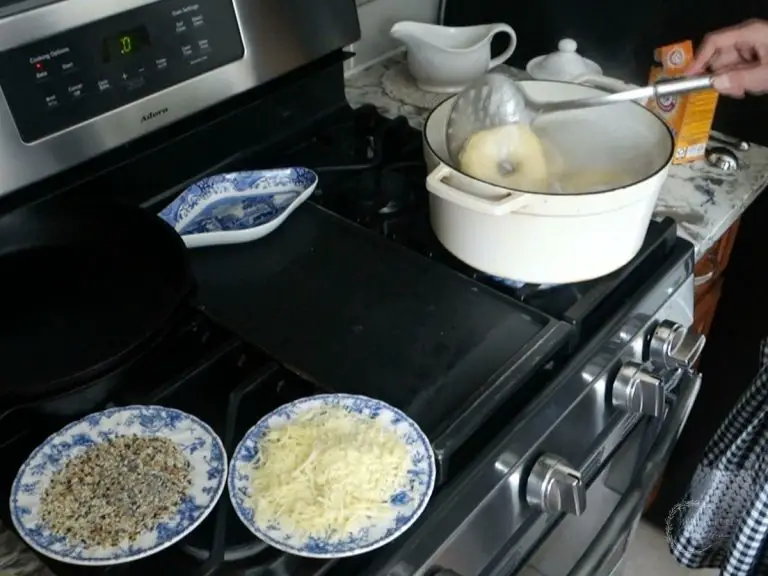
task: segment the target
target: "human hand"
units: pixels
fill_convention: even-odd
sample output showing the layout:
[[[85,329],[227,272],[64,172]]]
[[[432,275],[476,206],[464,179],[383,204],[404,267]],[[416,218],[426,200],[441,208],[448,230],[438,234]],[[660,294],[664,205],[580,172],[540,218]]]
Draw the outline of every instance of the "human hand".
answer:
[[[707,35],[700,46],[694,61],[687,71],[688,74],[700,74],[708,70],[715,74],[714,87],[721,94],[741,98],[747,93],[760,94],[768,93],[768,21],[752,19],[732,27],[722,29]]]

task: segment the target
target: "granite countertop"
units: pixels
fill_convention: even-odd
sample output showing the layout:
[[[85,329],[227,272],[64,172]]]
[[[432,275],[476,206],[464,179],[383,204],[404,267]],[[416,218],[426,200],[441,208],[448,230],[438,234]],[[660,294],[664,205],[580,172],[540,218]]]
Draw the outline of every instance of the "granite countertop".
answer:
[[[686,165],[671,166],[669,176],[660,193],[654,215],[657,219],[668,215],[678,221],[678,234],[693,242],[698,260],[728,229],[741,215],[768,183],[768,148],[753,144],[747,152],[737,152],[742,166],[738,172],[726,173],[701,161]],[[394,69],[403,67],[404,56],[399,54],[371,67],[348,76],[346,80],[347,99],[353,107],[373,103],[386,117],[405,116],[414,127],[421,129],[429,110],[446,96],[419,94],[416,86],[398,86],[396,82],[407,83],[407,75]]]

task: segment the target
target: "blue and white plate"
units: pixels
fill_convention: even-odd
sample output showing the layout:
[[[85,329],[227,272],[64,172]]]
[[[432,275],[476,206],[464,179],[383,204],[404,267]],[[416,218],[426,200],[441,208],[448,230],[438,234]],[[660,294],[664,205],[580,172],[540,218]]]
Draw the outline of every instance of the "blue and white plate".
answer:
[[[199,181],[188,188],[168,206],[160,212],[159,216],[174,228],[182,237],[187,247],[195,247],[246,242],[261,238],[272,232],[302,203],[313,193],[318,181],[317,173],[306,168],[295,167],[279,169],[228,173],[211,176]]]
[[[434,455],[429,440],[416,423],[399,410],[381,401],[358,395],[330,394],[304,398],[285,405],[267,415],[248,431],[236,449],[231,462],[228,483],[230,498],[238,516],[248,529],[271,546],[295,555],[317,558],[334,558],[352,556],[373,550],[386,544],[401,535],[415,522],[425,509],[434,489],[436,470]],[[380,521],[333,542],[323,538],[301,538],[279,525],[260,523],[251,504],[251,474],[257,460],[259,440],[270,430],[284,425],[301,414],[322,407],[342,407],[348,411],[375,419],[396,432],[408,447],[411,461],[409,472],[409,488],[405,491],[393,494],[389,500],[396,514],[391,521]]]
[[[44,441],[29,457],[20,469],[12,486],[10,504],[12,521],[19,534],[32,548],[45,555],[65,563],[96,566],[124,563],[148,556],[166,548],[183,538],[201,523],[215,506],[223,491],[227,474],[227,459],[222,442],[209,426],[197,418],[178,410],[157,406],[130,406],[110,409],[90,415],[67,426]],[[190,463],[191,486],[176,515],[161,523],[154,530],[141,534],[139,538],[124,546],[86,548],[50,531],[39,516],[42,495],[55,473],[71,459],[97,443],[124,435],[161,436],[169,438],[181,448]]]

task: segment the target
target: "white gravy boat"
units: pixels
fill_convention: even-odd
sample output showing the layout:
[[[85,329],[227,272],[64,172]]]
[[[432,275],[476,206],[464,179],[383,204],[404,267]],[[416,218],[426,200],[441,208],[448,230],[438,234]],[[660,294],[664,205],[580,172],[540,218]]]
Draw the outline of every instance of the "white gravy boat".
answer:
[[[515,32],[509,25],[502,23],[462,27],[449,27],[409,21],[403,21],[395,24],[390,31],[390,35],[406,45],[408,69],[420,88],[429,92],[447,93],[459,91],[494,67],[503,63],[510,57],[516,48],[517,40]],[[491,41],[497,33],[506,33],[510,39],[507,49],[496,58],[491,59]]]

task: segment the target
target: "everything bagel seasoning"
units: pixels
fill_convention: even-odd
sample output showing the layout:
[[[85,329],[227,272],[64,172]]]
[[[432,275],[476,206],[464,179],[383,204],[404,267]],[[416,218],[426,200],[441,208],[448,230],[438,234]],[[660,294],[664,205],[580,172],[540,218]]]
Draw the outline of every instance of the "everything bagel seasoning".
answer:
[[[55,474],[42,496],[40,514],[43,521],[53,532],[67,537],[69,542],[87,547],[112,547],[135,540],[144,532],[154,529],[157,524],[173,515],[180,505],[191,484],[189,461],[178,446],[168,438],[130,435],[115,438],[93,446],[72,459]]]

